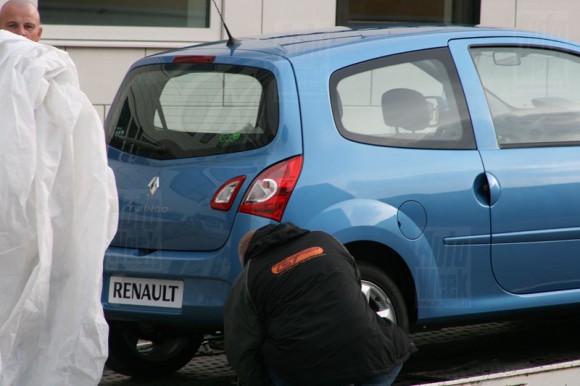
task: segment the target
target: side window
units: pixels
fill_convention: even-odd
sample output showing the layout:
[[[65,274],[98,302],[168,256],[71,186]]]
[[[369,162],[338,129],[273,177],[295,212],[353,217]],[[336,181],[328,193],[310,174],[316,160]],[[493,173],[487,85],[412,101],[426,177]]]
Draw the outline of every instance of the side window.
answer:
[[[462,90],[452,61],[447,49],[431,49],[381,58],[347,67],[336,72],[331,76],[330,89],[335,122],[342,136],[355,141],[386,146],[415,148],[450,149],[471,149],[475,147],[473,134]]]
[[[580,58],[570,53],[551,50],[540,47],[471,47],[470,52],[476,66],[485,92],[492,117],[499,146],[505,148],[516,147],[577,145],[580,141]]]

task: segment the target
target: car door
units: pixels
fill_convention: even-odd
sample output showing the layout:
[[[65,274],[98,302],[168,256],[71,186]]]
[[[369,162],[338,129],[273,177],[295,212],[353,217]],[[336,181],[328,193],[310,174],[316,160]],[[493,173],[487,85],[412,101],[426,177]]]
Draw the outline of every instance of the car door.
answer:
[[[480,135],[477,139],[491,193],[491,264],[497,281],[507,292],[526,294],[580,288],[580,59],[578,46],[539,39],[507,38],[457,40],[450,43],[466,92],[471,111],[479,111],[482,116],[474,118],[474,124],[486,130],[474,130]]]

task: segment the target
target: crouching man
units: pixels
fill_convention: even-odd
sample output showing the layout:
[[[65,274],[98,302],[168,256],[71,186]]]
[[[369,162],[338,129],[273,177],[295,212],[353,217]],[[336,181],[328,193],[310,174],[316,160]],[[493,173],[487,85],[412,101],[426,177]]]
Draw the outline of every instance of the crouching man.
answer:
[[[245,235],[240,241],[239,253],[244,269],[233,285],[225,309],[225,332],[226,354],[230,363],[242,381],[249,385],[390,385],[399,373],[403,363],[415,350],[414,345],[402,330],[387,320],[380,318],[371,308],[361,289],[360,275],[355,261],[341,243],[325,232],[304,230],[290,223],[268,225]]]

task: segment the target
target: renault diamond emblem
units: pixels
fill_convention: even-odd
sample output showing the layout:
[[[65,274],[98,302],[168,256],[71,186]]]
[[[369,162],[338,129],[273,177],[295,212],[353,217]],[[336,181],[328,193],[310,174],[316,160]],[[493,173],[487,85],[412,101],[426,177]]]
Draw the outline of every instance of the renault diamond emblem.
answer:
[[[149,182],[148,187],[148,196],[151,197],[156,193],[159,187],[159,178],[160,177],[156,176]]]

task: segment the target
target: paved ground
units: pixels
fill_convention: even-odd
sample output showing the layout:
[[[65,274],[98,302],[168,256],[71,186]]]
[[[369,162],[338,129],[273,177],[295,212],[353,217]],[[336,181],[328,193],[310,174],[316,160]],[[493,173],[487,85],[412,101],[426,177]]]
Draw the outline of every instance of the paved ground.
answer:
[[[226,386],[237,385],[237,378],[229,366],[223,353],[217,353],[214,355],[200,355],[193,360],[185,367],[178,372],[169,377],[157,380],[152,380],[148,381],[129,378],[105,369],[100,385],[105,386],[146,386],[186,386]]]
[[[563,316],[557,318],[484,324],[457,328],[451,328],[433,332],[414,334],[413,338],[420,350],[405,364],[405,370],[398,379],[397,386],[429,383],[528,368],[538,366],[580,359],[580,335],[577,331],[580,315],[571,317]]]
[[[580,320],[580,315],[575,316],[564,316],[524,321],[510,321],[444,329],[435,331],[414,333],[412,337],[419,350],[405,365],[395,384],[397,386],[419,385],[471,376],[488,374],[580,359],[580,335],[577,331]],[[237,384],[235,375],[228,365],[223,352],[217,351],[209,352],[201,350],[198,356],[185,367],[172,376],[157,380],[136,380],[105,370],[100,386],[182,386],[216,386]]]

